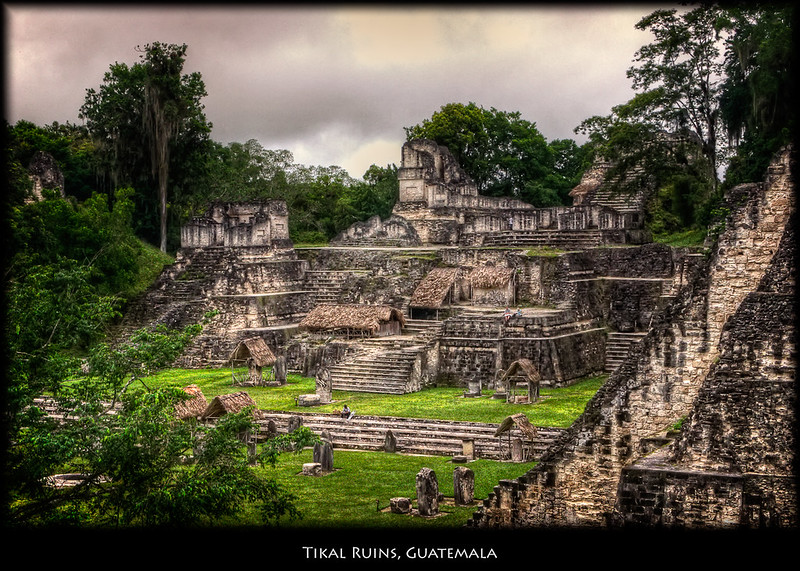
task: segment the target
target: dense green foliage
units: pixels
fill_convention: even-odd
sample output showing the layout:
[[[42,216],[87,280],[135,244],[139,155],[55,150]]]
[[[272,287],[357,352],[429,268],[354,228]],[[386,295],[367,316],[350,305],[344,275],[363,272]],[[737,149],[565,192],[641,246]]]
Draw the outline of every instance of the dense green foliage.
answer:
[[[586,118],[575,130],[588,135],[593,154],[614,164],[606,179],[621,192],[646,188],[655,189],[647,210],[647,222],[656,237],[709,227],[725,189],[739,183],[763,180],[769,162],[780,147],[788,143],[795,120],[791,92],[792,46],[791,35],[792,7],[768,5],[745,7],[706,4],[687,10],[657,10],[641,19],[636,28],[653,33],[654,41],[638,50],[628,74],[637,92],[631,100],[614,107],[610,116]],[[720,185],[718,173],[725,171],[725,178]]]
[[[534,124],[522,119],[519,112],[507,112],[494,109],[487,110],[471,102],[467,104],[449,103],[416,126],[405,128],[408,140],[421,138],[433,140],[449,149],[459,164],[476,183],[479,193],[491,196],[513,196],[536,206],[555,206],[568,203],[568,193],[578,183],[585,168],[585,151],[570,140],[557,140],[548,144]]]

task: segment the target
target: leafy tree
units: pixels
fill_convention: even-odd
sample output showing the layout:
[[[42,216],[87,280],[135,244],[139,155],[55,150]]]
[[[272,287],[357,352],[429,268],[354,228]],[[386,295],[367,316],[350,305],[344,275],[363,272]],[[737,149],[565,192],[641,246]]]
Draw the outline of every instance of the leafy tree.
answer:
[[[720,100],[721,117],[731,141],[738,149],[726,173],[726,181],[729,185],[762,179],[769,162],[780,147],[788,143],[796,125],[794,98],[792,88],[794,42],[792,42],[794,5],[737,5],[726,7],[721,16],[722,27],[730,31],[725,57],[725,79]]]
[[[200,324],[174,331],[164,327],[136,332],[129,342],[120,345],[96,344],[89,353],[88,373],[82,372],[72,347],[86,337],[94,337],[114,312],[113,300],[95,294],[88,282],[88,267],[66,262],[29,270],[25,280],[11,284],[8,327],[9,385],[6,418],[10,444],[4,468],[8,497],[5,521],[13,527],[63,526],[104,527],[127,526],[179,526],[209,524],[223,517],[235,518],[248,505],[259,506],[264,522],[276,522],[284,516],[298,517],[291,495],[253,468],[242,435],[255,427],[247,412],[228,416],[212,427],[177,419],[173,407],[188,395],[176,389],[149,390],[141,379],[171,362],[201,329]],[[275,462],[275,455],[286,450],[299,450],[317,439],[309,430],[303,430],[269,441],[257,459],[264,465]],[[48,477],[63,472],[81,474],[79,484],[65,488],[51,486]],[[48,416],[35,399],[46,389],[63,417]]]
[[[627,71],[634,90],[640,90],[638,114],[646,115],[650,124],[659,126],[668,132],[684,131],[690,133],[699,141],[709,169],[708,177],[716,184],[719,150],[720,108],[719,99],[723,84],[723,67],[721,30],[718,23],[720,9],[713,5],[702,5],[679,15],[677,10],[656,10],[638,22],[635,28],[653,33],[654,41],[637,50],[634,61],[638,64]]]
[[[85,127],[74,125],[69,123],[61,124],[55,122],[48,126],[40,127],[28,121],[21,120],[12,126],[6,122],[8,179],[12,192],[7,198],[12,206],[20,204],[30,196],[28,190],[30,186],[28,167],[36,151],[42,151],[52,155],[64,176],[64,193],[82,200],[90,196],[98,181],[95,172],[96,159],[94,146]]]
[[[567,165],[565,153],[577,151],[577,147],[572,147],[559,143],[554,146],[549,145],[534,124],[522,119],[519,112],[505,112],[493,108],[486,110],[471,102],[467,105],[455,103],[446,104],[430,118],[417,125],[405,128],[407,139],[425,138],[433,140],[449,149],[461,166],[475,182],[481,194],[493,196],[513,196],[537,206],[546,206],[563,204],[569,191],[576,182],[573,172],[569,178],[556,167],[556,161]]]
[[[158,235],[161,251],[167,251],[168,188],[177,157],[181,159],[178,164],[195,164],[190,155],[202,152],[211,128],[205,117],[201,100],[207,94],[200,73],[182,74],[187,46],[156,42],[139,49],[142,61],[129,67],[125,64],[115,63],[105,75],[99,91],[88,89],[80,114],[97,144],[104,168],[109,172],[114,186],[128,185],[141,190],[149,190],[154,179],[156,188],[159,225]]]

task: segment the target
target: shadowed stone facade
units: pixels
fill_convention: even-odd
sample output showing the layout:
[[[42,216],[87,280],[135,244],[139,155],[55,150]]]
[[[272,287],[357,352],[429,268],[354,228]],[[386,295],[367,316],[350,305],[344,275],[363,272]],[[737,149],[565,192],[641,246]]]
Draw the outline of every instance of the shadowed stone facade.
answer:
[[[794,341],[794,236],[791,230],[795,203],[790,151],[785,151],[772,166],[766,183],[740,186],[728,195],[729,216],[710,257],[698,266],[674,302],[660,314],[634,354],[615,372],[588,405],[586,411],[544,456],[538,466],[515,481],[502,482],[470,523],[478,527],[595,527],[624,525],[722,528],[797,525],[793,464],[795,346]],[[683,422],[683,427],[674,443],[672,431]]]

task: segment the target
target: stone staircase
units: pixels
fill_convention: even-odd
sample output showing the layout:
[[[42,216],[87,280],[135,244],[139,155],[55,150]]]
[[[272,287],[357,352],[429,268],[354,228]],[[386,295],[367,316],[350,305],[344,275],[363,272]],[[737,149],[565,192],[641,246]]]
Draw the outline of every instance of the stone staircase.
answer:
[[[443,328],[443,321],[420,319],[410,319],[406,318],[403,330],[403,335],[407,336],[411,336],[422,342],[426,343],[432,341],[439,336]]]
[[[315,295],[315,302],[317,305],[324,304],[334,304],[338,303],[340,294],[348,277],[354,275],[370,273],[366,270],[306,270],[305,275],[305,287],[316,292]]]
[[[605,371],[610,374],[614,372],[625,360],[629,355],[632,348],[637,345],[646,334],[642,332],[632,332],[628,333],[616,332],[609,332],[606,344],[606,348]]]
[[[604,242],[601,230],[507,230],[484,236],[483,247],[517,247],[522,248],[549,247],[564,250],[584,250],[598,247]]]
[[[522,438],[522,434],[516,427],[506,432],[500,437],[494,436],[499,424],[377,416],[360,416],[357,411],[352,419],[347,420],[334,413],[301,413],[267,410],[259,410],[257,419],[262,431],[266,431],[268,423],[272,420],[278,433],[287,433],[290,417],[301,416],[302,425],[319,435],[323,430],[329,432],[334,449],[384,451],[387,431],[391,430],[397,442],[397,453],[439,456],[455,456],[464,454],[464,441],[472,441],[474,457],[497,460],[507,460],[511,458],[509,440]],[[559,428],[537,427],[537,438],[527,445],[529,460],[536,460],[564,430]]]
[[[412,378],[417,357],[425,347],[412,338],[392,337],[366,339],[360,343],[356,352],[345,360],[329,367],[333,390],[390,394],[402,394],[416,390]]]
[[[612,192],[608,187],[601,187],[594,192],[589,202],[594,205],[605,206],[622,213],[633,213],[641,211],[644,192],[639,192],[632,194],[621,192]]]

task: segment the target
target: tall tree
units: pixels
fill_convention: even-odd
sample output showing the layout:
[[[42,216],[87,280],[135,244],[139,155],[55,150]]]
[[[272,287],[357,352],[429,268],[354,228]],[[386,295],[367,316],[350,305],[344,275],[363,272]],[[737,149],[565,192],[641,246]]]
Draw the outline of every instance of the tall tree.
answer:
[[[519,112],[500,111],[494,108],[487,110],[471,102],[467,105],[456,103],[446,104],[430,118],[417,125],[405,128],[407,139],[424,138],[433,140],[449,149],[464,170],[475,182],[481,194],[493,196],[513,196],[537,206],[548,206],[561,204],[564,193],[558,187],[567,184],[556,166],[556,161],[564,161],[564,152],[571,150],[568,146],[551,147],[533,123],[522,119]]]
[[[97,141],[115,186],[128,184],[140,190],[148,179],[155,180],[159,213],[159,241],[162,252],[167,250],[167,218],[168,188],[170,181],[171,153],[180,140],[207,141],[211,126],[206,120],[201,99],[207,94],[200,73],[182,74],[187,46],[154,42],[136,50],[140,52],[140,62],[130,67],[116,62],[105,75],[99,91],[89,88],[79,115],[86,120],[88,129]],[[146,142],[149,152],[143,152],[142,141]]]
[[[796,99],[793,92],[794,50],[792,21],[794,13],[794,5],[730,5],[722,14],[721,23],[730,33],[725,56],[725,81],[721,98],[721,116],[731,143],[738,147],[726,174],[728,184],[762,179],[766,168],[775,152],[789,140],[796,126]]]
[[[646,97],[639,97],[638,104],[648,104],[638,111],[648,116],[650,124],[659,124],[667,132],[690,131],[701,143],[711,169],[710,176],[716,183],[719,152],[719,138],[720,118],[719,97],[723,82],[724,61],[722,56],[723,40],[719,24],[720,8],[714,5],[702,5],[679,15],[677,10],[656,10],[638,22],[635,28],[653,33],[654,41],[637,50],[634,60],[638,64],[627,71],[633,87]]]

